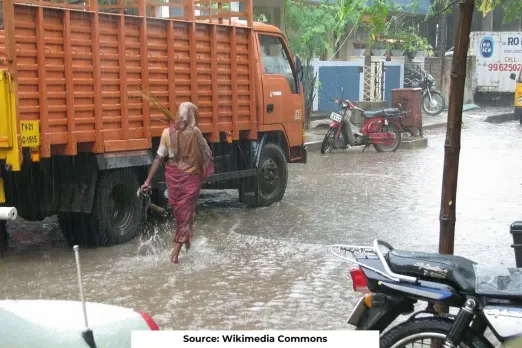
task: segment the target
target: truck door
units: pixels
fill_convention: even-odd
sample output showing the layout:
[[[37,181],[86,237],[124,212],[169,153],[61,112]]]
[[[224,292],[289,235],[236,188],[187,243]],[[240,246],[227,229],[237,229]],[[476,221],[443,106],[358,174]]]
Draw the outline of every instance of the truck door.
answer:
[[[263,124],[267,125],[272,124],[285,124],[285,128],[295,126],[295,128],[302,127],[303,118],[302,102],[303,98],[299,90],[299,83],[296,77],[293,65],[290,60],[290,56],[285,44],[280,36],[267,34],[258,34],[262,69],[262,76],[264,101]]]

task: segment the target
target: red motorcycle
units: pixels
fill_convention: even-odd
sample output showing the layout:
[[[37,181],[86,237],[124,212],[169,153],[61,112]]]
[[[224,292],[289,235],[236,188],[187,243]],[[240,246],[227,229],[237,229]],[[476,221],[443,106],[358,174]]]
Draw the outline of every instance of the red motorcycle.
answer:
[[[372,144],[378,152],[394,152],[400,147],[404,125],[402,121],[403,112],[398,108],[391,108],[374,111],[366,111],[354,105],[348,100],[343,100],[331,99],[337,104],[342,105],[341,114],[332,112],[330,116],[332,122],[328,131],[323,141],[321,149],[322,154],[328,153],[335,149],[346,149],[350,146],[365,146],[365,149]],[[360,117],[362,117],[362,124],[359,128],[351,122],[356,110],[360,112]],[[357,124],[361,124],[361,122],[353,122]]]

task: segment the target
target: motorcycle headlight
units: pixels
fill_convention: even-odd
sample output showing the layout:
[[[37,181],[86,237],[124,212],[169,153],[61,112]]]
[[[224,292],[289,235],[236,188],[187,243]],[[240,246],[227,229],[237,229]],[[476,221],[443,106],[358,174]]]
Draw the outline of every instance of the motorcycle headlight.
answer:
[[[432,82],[436,81],[435,80],[432,75],[428,74],[427,75],[427,80],[432,83]]]
[[[348,107],[348,103],[343,103],[342,106],[343,108],[347,108]]]

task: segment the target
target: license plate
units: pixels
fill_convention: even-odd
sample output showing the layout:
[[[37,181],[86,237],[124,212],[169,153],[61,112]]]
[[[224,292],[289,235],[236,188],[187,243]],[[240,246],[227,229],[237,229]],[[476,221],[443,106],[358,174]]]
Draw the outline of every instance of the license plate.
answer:
[[[39,120],[33,120],[31,121],[20,121],[21,141],[23,147],[40,147],[40,139]]]
[[[365,303],[364,301],[365,297],[362,297],[358,302],[348,319],[348,324],[350,324],[354,326],[358,326],[360,319],[364,313],[368,308]]]
[[[342,117],[341,115],[334,112],[333,111],[330,115],[330,119],[337,122],[341,122],[342,121]]]

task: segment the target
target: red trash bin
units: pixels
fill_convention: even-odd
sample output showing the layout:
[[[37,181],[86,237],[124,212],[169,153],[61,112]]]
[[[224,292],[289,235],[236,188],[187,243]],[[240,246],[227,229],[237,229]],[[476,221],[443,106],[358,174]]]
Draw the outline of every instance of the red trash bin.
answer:
[[[407,131],[411,132],[413,136],[419,135],[423,136],[422,127],[422,111],[421,107],[422,93],[422,88],[404,88],[400,89],[392,89],[392,103],[395,108],[400,103],[402,110],[408,111],[403,117],[403,122]]]

